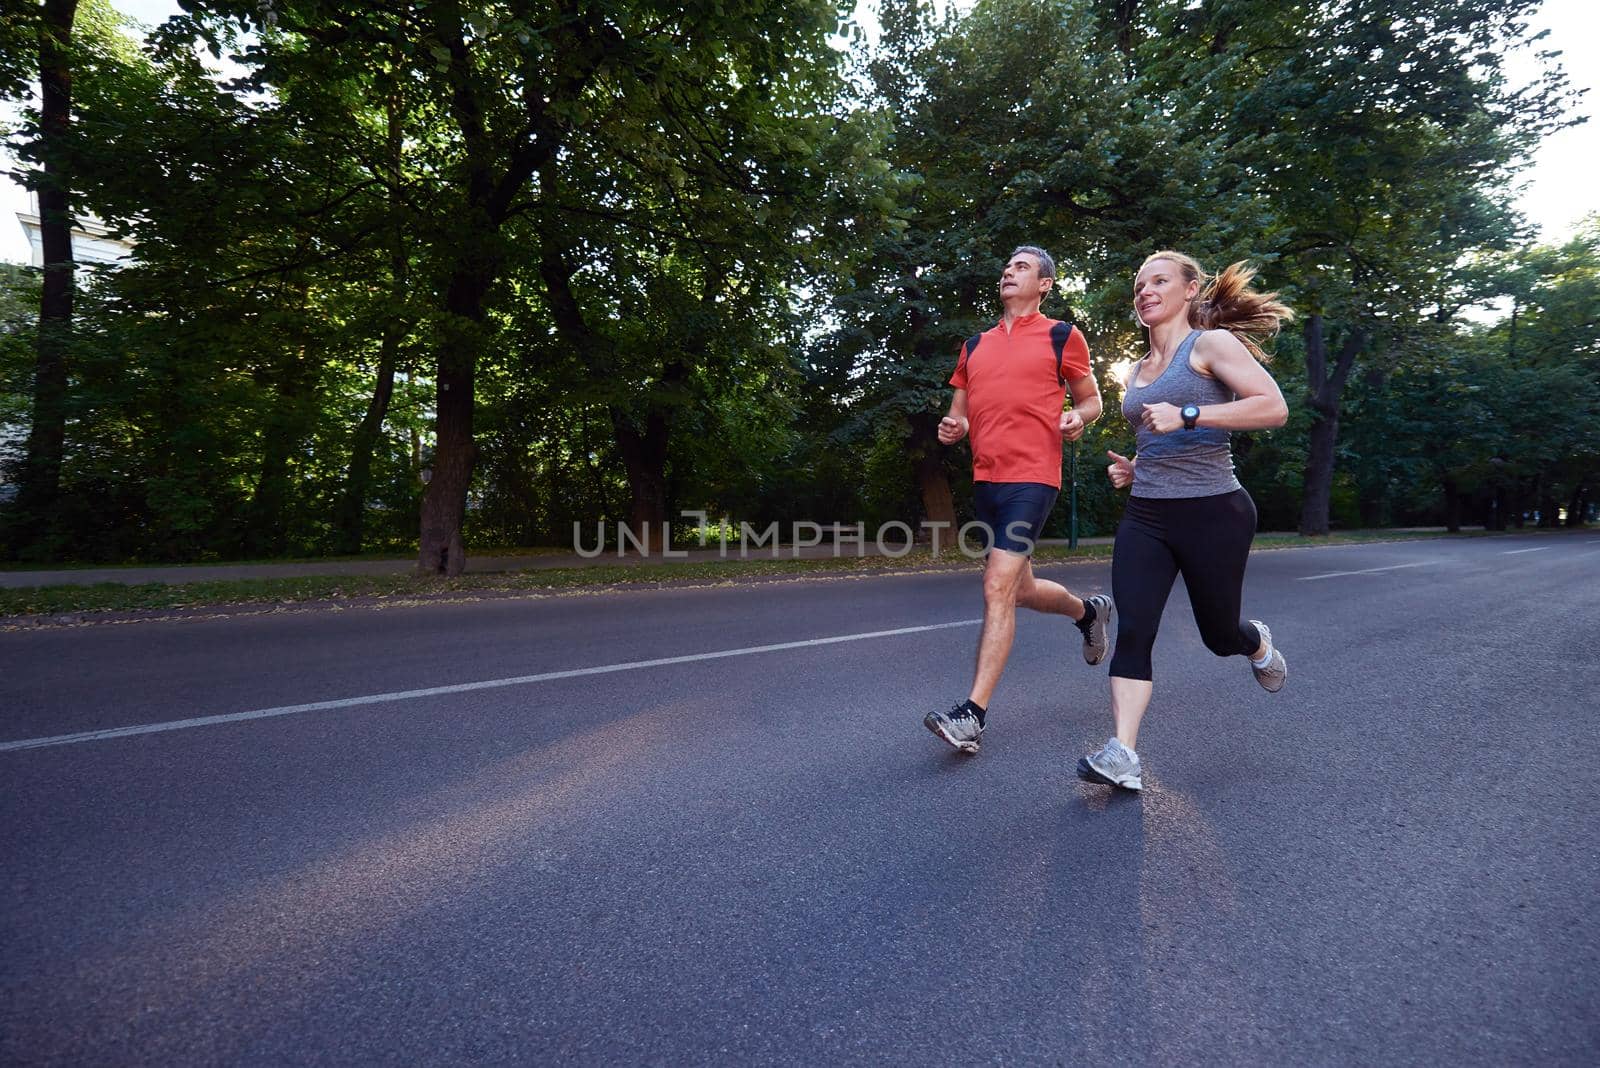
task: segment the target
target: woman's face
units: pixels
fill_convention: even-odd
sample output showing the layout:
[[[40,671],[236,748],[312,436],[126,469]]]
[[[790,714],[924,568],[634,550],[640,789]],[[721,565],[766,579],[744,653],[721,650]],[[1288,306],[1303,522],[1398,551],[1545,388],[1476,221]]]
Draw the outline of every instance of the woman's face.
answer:
[[[1148,327],[1155,327],[1181,315],[1186,319],[1189,303],[1199,292],[1199,282],[1185,279],[1180,264],[1168,259],[1155,259],[1146,264],[1140,271],[1134,284],[1133,297],[1135,312],[1141,323]]]

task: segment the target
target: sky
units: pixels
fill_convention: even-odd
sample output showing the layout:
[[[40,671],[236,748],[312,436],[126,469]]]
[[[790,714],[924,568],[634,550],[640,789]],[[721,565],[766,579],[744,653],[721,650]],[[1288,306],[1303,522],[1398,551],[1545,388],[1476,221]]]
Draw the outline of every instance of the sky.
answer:
[[[1557,244],[1573,234],[1584,215],[1600,210],[1600,194],[1596,194],[1593,171],[1600,154],[1600,65],[1583,62],[1600,50],[1600,4],[1592,0],[1548,0],[1530,21],[1533,28],[1552,31],[1544,46],[1560,49],[1572,84],[1589,90],[1574,113],[1589,117],[1585,124],[1549,136],[1535,153],[1532,165],[1520,175],[1519,209],[1539,228],[1541,241]],[[28,262],[29,247],[15,213],[28,210],[28,196],[12,182],[0,180],[0,261]],[[176,0],[112,0],[117,10],[151,27],[178,11]],[[1513,83],[1526,84],[1537,69],[1536,61],[1526,51],[1509,57],[1508,71]],[[871,35],[876,25],[869,0],[864,0],[856,18]],[[14,122],[15,111],[6,104],[4,122]],[[970,6],[970,0],[953,0],[962,8]]]

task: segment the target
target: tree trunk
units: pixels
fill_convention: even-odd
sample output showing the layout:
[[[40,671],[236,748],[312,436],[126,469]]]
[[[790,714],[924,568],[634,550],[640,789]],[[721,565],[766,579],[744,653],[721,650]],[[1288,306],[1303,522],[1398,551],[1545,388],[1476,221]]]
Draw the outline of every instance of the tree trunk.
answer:
[[[271,411],[263,428],[263,453],[260,477],[248,509],[248,525],[244,537],[245,550],[251,555],[272,557],[284,555],[289,548],[287,514],[291,482],[290,460],[306,439],[315,417],[312,396],[316,388],[319,369],[305,344],[301,343],[284,355],[273,384],[276,393]],[[309,290],[303,286],[298,291],[302,315],[309,314]]]
[[[1566,528],[1577,528],[1584,525],[1584,513],[1587,508],[1587,481],[1580,479],[1574,488],[1568,503],[1565,524]]]
[[[289,495],[288,460],[297,443],[293,425],[297,422],[295,409],[302,401],[291,386],[285,385],[266,426],[261,472],[247,512],[248,525],[243,538],[246,553],[251,556],[277,557],[287,552],[286,508]]]
[[[405,298],[408,284],[408,260],[400,213],[402,205],[404,114],[400,93],[391,92],[386,102],[386,132],[388,196],[391,209],[390,260],[390,285],[391,311],[382,337],[374,392],[363,418],[354,435],[346,486],[335,522],[338,551],[350,554],[361,553],[373,455],[392,397],[398,352],[408,326],[393,314]],[[400,69],[403,57],[397,42],[391,63],[396,72]]]
[[[72,78],[70,48],[77,0],[45,0],[39,32],[39,66],[41,81],[41,103],[38,149],[43,171],[35,179],[39,210],[43,258],[43,276],[30,427],[17,504],[23,522],[22,541],[32,541],[45,532],[53,520],[59,496],[67,414],[68,356],[71,339],[75,268],[71,240],[72,224],[67,180],[59,161],[63,143],[70,126]]]
[[[1386,486],[1370,493],[1362,493],[1358,504],[1362,526],[1366,528],[1379,528],[1389,525],[1389,496]]]
[[[1502,487],[1494,486],[1487,496],[1485,524],[1486,529],[1494,531],[1504,531],[1506,527],[1505,504],[1505,493]]]
[[[470,354],[455,353],[451,367],[441,366],[438,373],[436,409],[436,443],[430,479],[423,494],[418,572],[456,577],[464,571],[465,553],[462,530],[468,490],[475,458],[475,445],[472,438],[473,372]]]
[[[458,266],[447,291],[446,304],[452,319],[445,329],[438,356],[436,395],[435,444],[431,478],[423,494],[418,572],[456,577],[463,573],[465,562],[463,528],[467,497],[476,456],[473,428],[476,356],[482,344],[485,303],[494,267],[483,258]]]
[[[488,125],[484,86],[471,56],[460,8],[455,5],[428,5],[439,41],[449,56],[450,113],[464,145],[465,210],[458,219],[453,264],[445,291],[443,336],[438,347],[435,449],[431,480],[424,491],[420,526],[418,572],[456,577],[464,570],[465,554],[462,529],[476,452],[472,434],[476,359],[485,339],[486,304],[490,288],[502,270],[501,231],[515,200],[536,173],[553,159],[560,142],[548,111],[553,99],[538,93],[532,84],[524,85],[522,104],[528,120],[514,140],[498,147]],[[562,69],[562,91],[553,95],[563,101],[573,99],[593,73],[599,57],[589,56]],[[554,197],[553,189],[541,182],[538,198]]]
[[[1538,527],[1543,528],[1555,528],[1560,526],[1559,502],[1549,481],[1542,474],[1538,479],[1535,497],[1539,514]]]
[[[399,344],[403,327],[393,323],[385,331],[381,345],[374,392],[364,416],[353,437],[351,455],[345,490],[336,521],[338,552],[355,555],[362,550],[367,499],[370,486],[373,455],[392,396]]]
[[[641,432],[620,408],[608,408],[614,437],[622,457],[630,491],[627,525],[649,553],[660,527],[652,525],[666,520],[666,502],[664,434],[659,449],[652,446],[649,426]],[[595,379],[603,379],[614,373],[616,362],[610,340],[591,328],[570,286],[577,260],[562,247],[563,234],[546,234],[540,269],[553,319],[563,343],[584,364]],[[541,184],[548,190],[554,183],[553,172],[541,172]],[[595,485],[605,506],[603,479],[595,472]],[[583,418],[586,444],[589,426],[587,413]],[[586,446],[586,456],[594,451]]]
[[[911,420],[912,429],[909,443],[925,519],[931,522],[945,522],[953,525],[956,517],[953,495],[943,461],[943,446],[937,439],[937,429],[940,417],[935,414],[917,414]]]
[[[1125,69],[1132,75],[1136,41],[1134,23],[1139,0],[1114,0],[1112,14],[1117,49],[1122,53]]]
[[[1327,535],[1330,529],[1331,491],[1334,469],[1334,456],[1339,427],[1338,398],[1333,401],[1333,414],[1322,414],[1311,426],[1308,453],[1304,477],[1303,502],[1299,531],[1302,535]]]
[[[592,443],[592,429],[589,411],[585,409],[582,415],[582,443],[585,467],[590,481],[591,490],[600,506],[602,521],[613,518],[615,514],[610,498],[604,475],[595,459],[596,451]]]
[[[669,487],[666,473],[673,409],[664,403],[653,401],[647,405],[642,429],[623,409],[610,408],[611,419],[630,487],[629,526],[644,547],[645,553],[656,553],[671,547],[662,542],[660,535],[669,518]],[[665,366],[659,379],[662,388],[669,390],[681,388],[691,375],[688,363],[675,358]]]
[[[1327,368],[1327,353],[1322,314],[1307,315],[1303,328],[1306,352],[1309,404],[1319,415],[1311,427],[1310,446],[1305,469],[1302,509],[1299,531],[1302,535],[1320,536],[1328,534],[1331,497],[1343,389],[1355,359],[1365,340],[1364,330],[1352,329],[1344,340],[1331,371]]]
[[[630,492],[628,526],[646,554],[659,553],[664,546],[660,536],[663,526],[668,520],[667,508],[666,447],[669,429],[665,416],[657,410],[648,414],[644,431],[634,426],[625,412],[612,408],[611,415],[617,442],[628,480]]]
[[[1448,533],[1458,533],[1461,529],[1462,511],[1462,497],[1454,480],[1447,478],[1442,482],[1445,510],[1445,519]]]

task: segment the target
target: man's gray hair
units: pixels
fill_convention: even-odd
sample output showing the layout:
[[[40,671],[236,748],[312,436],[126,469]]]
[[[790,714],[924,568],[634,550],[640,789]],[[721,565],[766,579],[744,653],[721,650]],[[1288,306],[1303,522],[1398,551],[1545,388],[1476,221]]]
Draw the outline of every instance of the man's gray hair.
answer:
[[[1040,277],[1054,278],[1056,274],[1054,260],[1045,250],[1036,246],[1025,245],[1016,247],[1011,254],[1011,259],[1020,253],[1032,254],[1038,261]]]

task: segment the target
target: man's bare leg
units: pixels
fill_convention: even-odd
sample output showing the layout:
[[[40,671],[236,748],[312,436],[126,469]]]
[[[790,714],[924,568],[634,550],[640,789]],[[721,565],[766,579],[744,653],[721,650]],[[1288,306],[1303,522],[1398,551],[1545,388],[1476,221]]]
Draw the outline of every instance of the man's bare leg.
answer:
[[[1017,602],[1020,606],[1044,613],[1064,615],[1076,623],[1083,640],[1083,655],[1086,662],[1092,666],[1102,663],[1110,648],[1111,600],[1101,595],[1094,595],[1090,598],[1098,606],[1095,617],[1089,624],[1082,624],[1089,608],[1085,600],[1074,594],[1057,582],[1035,578],[1030,561],[1023,581],[1020,586]]]
[[[968,698],[975,704],[986,709],[1006,665],[1015,634],[1015,614],[1020,589],[1031,577],[1031,565],[1028,556],[995,548],[988,555],[984,575],[984,620],[978,644],[974,682]]]
[[[1043,613],[1064,615],[1076,621],[1082,619],[1085,611],[1083,601],[1060,584],[1050,580],[1037,579],[1033,574],[1030,558],[1026,563],[1024,576],[1019,586],[1017,600],[1019,606]]]

